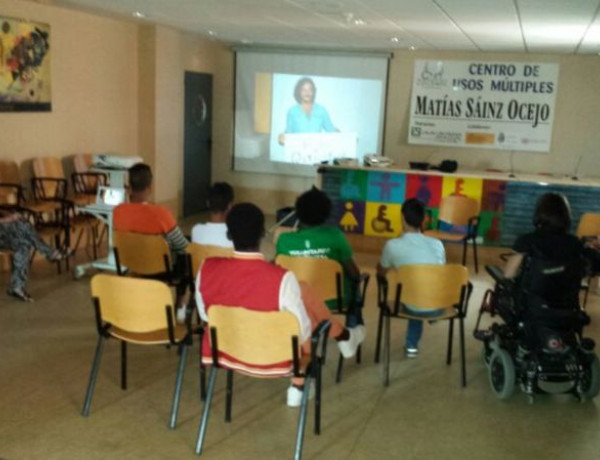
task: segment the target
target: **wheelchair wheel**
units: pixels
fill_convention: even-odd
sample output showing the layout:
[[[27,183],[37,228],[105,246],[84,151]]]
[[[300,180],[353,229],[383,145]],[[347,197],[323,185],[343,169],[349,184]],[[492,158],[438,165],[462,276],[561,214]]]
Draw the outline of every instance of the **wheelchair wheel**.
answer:
[[[492,354],[489,361],[488,372],[490,383],[493,391],[499,399],[507,399],[512,395],[515,385],[515,368],[511,357],[508,352],[502,349],[497,349]]]
[[[594,353],[589,363],[584,366],[584,370],[582,378],[579,384],[579,394],[585,399],[594,399],[600,392],[600,362],[597,355]]]

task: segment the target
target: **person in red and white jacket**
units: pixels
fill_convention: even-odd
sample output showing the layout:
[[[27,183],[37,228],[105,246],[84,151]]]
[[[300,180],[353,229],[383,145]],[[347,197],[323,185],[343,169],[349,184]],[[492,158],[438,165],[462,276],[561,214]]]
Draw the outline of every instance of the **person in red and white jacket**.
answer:
[[[260,241],[264,235],[264,215],[258,207],[250,203],[242,203],[234,206],[228,214],[226,220],[228,236],[232,241],[235,249],[233,258],[209,258],[202,265],[197,276],[195,297],[199,313],[203,321],[208,322],[207,313],[212,305],[239,306],[257,311],[289,311],[297,318],[300,326],[301,341],[307,346],[313,328],[323,320],[331,321],[330,336],[335,339],[342,354],[346,358],[354,356],[365,335],[364,326],[347,329],[334,319],[322,300],[317,297],[309,286],[298,281],[293,273],[264,260],[264,256],[259,252]],[[226,367],[249,373],[268,376],[287,375],[289,370],[288,362],[277,365],[256,367],[237,360],[220,352],[219,359]],[[302,383],[294,378],[287,394],[288,406],[296,407],[300,405],[302,390]],[[209,335],[205,333],[203,348],[203,363],[212,364]]]

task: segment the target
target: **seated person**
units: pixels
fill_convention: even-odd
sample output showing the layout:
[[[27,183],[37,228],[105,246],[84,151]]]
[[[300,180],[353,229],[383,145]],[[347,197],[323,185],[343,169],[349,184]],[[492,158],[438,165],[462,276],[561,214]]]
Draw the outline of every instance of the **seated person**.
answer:
[[[152,184],[153,176],[149,165],[138,163],[129,169],[129,181],[131,190],[130,202],[118,205],[113,211],[113,221],[114,229],[118,231],[137,233],[151,235],[163,235],[167,241],[173,255],[184,254],[188,243],[170,211],[165,207],[154,204],[149,201],[152,193]]]
[[[579,289],[581,280],[583,276],[583,268],[586,260],[593,263],[598,259],[597,252],[585,246],[577,237],[569,233],[571,222],[571,215],[569,203],[563,195],[556,193],[546,193],[538,199],[533,217],[534,231],[521,236],[516,240],[513,246],[515,254],[510,257],[505,267],[504,273],[506,278],[514,278],[527,294],[527,298],[522,300],[528,305],[534,305],[539,307],[543,304],[555,308],[579,308]],[[562,276],[553,283],[544,283],[544,287],[531,284],[533,280],[523,279],[525,262],[530,260],[545,261],[579,267],[579,271],[571,277]],[[541,288],[547,292],[540,292]]]
[[[303,343],[303,352],[310,348],[311,330],[324,320],[332,322],[329,335],[336,340],[341,353],[346,357],[353,356],[364,337],[364,326],[349,329],[345,328],[333,318],[323,302],[318,299],[307,285],[298,282],[293,273],[266,261],[259,251],[260,241],[264,235],[264,215],[258,207],[249,203],[242,203],[234,206],[228,214],[226,221],[228,236],[232,239],[235,250],[233,258],[208,258],[201,267],[197,276],[195,297],[199,313],[203,321],[208,321],[207,313],[212,305],[240,306],[257,311],[289,311],[298,319],[301,333],[300,339]],[[294,379],[287,393],[288,406],[295,407],[300,405],[302,393],[302,380]],[[209,334],[204,334],[203,357],[206,364],[211,364]],[[243,364],[224,357],[231,368],[243,368]],[[254,369],[255,373],[261,369]]]
[[[19,214],[15,212],[0,209],[0,250],[7,250],[12,252],[12,267],[10,284],[7,293],[10,296],[26,302],[32,302],[33,299],[26,290],[26,286],[30,265],[30,259],[33,248],[45,256],[49,261],[53,262],[62,260],[70,256],[71,252],[66,250],[53,249],[41,240],[37,234],[33,226],[28,222]]]
[[[298,232],[282,233],[277,240],[276,254],[304,257],[312,257],[333,259],[340,263],[344,270],[344,303],[350,305],[358,296],[358,284],[360,280],[360,272],[353,258],[352,249],[344,234],[339,228],[325,224],[331,213],[331,201],[327,195],[315,187],[301,195],[296,199],[295,210],[300,223]],[[352,327],[363,323],[361,310],[357,309],[350,309],[346,319],[346,325]],[[336,306],[335,302],[331,302],[327,307],[332,308]]]
[[[217,182],[210,187],[207,202],[210,213],[209,221],[203,224],[201,223],[197,224],[192,228],[191,239],[193,243],[223,247],[228,248],[233,248],[233,243],[227,237],[227,230],[225,221],[227,213],[233,204],[234,196],[233,188],[228,183],[222,182]]]
[[[402,207],[402,213],[403,233],[400,237],[388,240],[385,245],[377,269],[378,276],[385,277],[389,268],[397,268],[404,265],[427,264],[445,264],[446,260],[444,246],[440,240],[421,234],[421,230],[425,215],[425,206],[418,200],[413,198],[405,201]],[[419,343],[423,329],[423,322],[419,320],[409,320],[406,334],[405,351],[406,356],[412,358],[417,357],[419,349]],[[410,305],[406,305],[406,309],[412,313],[429,317],[433,317],[438,314],[439,310],[424,311],[423,309],[411,309]]]

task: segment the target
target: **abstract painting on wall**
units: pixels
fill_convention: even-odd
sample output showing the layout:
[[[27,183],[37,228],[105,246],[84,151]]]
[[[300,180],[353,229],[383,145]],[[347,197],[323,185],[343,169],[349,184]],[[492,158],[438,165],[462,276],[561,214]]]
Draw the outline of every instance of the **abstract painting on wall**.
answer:
[[[45,111],[51,111],[50,34],[50,25],[41,23],[0,16],[0,112]]]

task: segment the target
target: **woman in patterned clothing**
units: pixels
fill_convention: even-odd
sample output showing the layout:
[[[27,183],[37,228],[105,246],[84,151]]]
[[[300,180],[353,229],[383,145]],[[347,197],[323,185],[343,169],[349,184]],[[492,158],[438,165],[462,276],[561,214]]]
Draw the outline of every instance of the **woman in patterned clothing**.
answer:
[[[62,260],[69,256],[69,252],[52,248],[42,241],[35,231],[34,227],[21,216],[20,214],[0,209],[0,250],[7,250],[13,252],[11,279],[7,294],[20,300],[32,303],[33,299],[26,291],[26,285],[29,271],[31,250],[34,248],[52,262]]]

